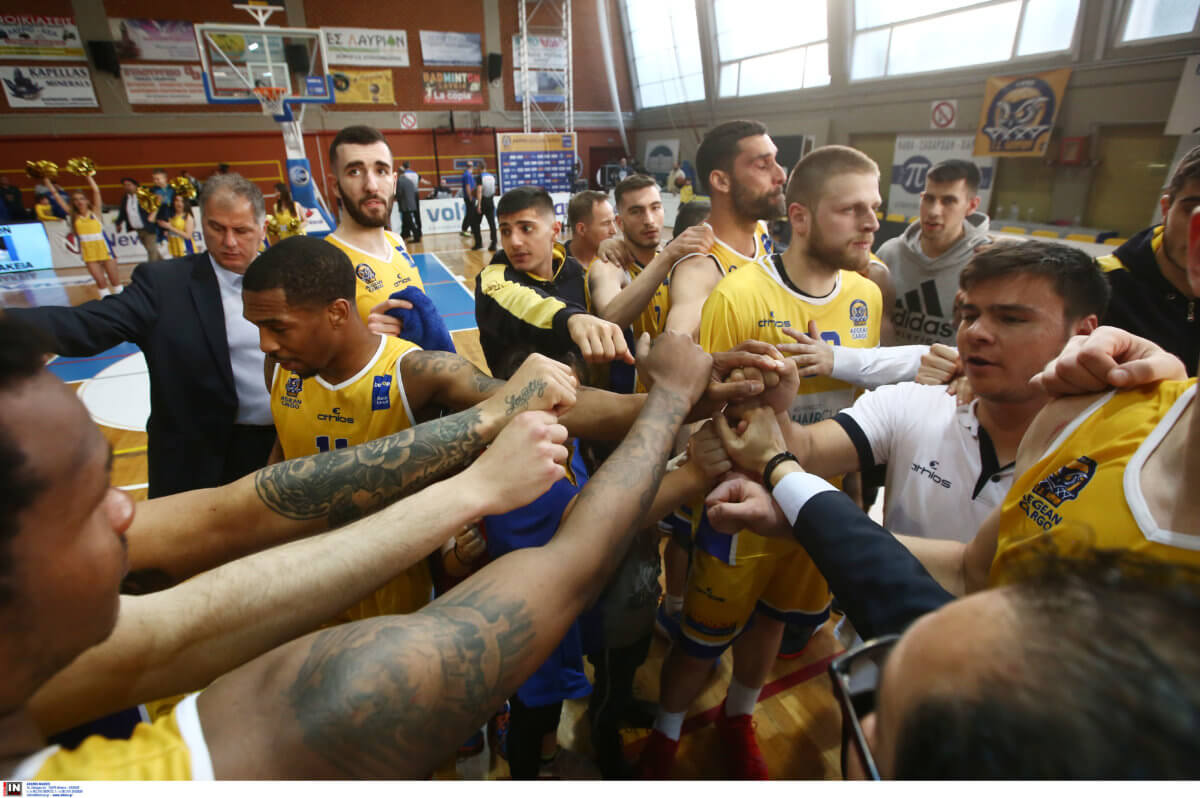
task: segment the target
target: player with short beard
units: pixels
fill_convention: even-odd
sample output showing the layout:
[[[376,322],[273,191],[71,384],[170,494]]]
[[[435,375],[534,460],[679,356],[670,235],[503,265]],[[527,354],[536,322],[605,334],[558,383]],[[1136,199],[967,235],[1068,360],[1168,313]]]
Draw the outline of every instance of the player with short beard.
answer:
[[[343,211],[337,229],[325,239],[346,253],[354,264],[357,282],[356,308],[372,332],[398,336],[401,331],[400,321],[384,314],[388,309],[413,307],[407,301],[387,299],[391,294],[411,286],[424,289],[418,270],[402,239],[386,229],[394,199],[397,175],[391,151],[382,133],[368,126],[356,125],[341,129],[330,145],[329,156],[335,176],[335,193],[341,201]]]
[[[830,593],[822,576],[803,549],[750,535],[726,536],[709,527],[702,512],[692,513],[695,544],[680,628],[662,669],[659,715],[639,766],[643,779],[669,776],[686,710],[710,678],[712,663],[732,644],[734,649],[733,676],[717,722],[732,778],[767,778],[767,768],[753,731],[752,712],[779,649],[785,624],[806,628],[810,636],[829,616]],[[876,347],[883,313],[880,289],[857,272],[869,261],[880,202],[877,165],[862,152],[843,146],[820,147],[801,160],[788,180],[786,197],[793,242],[787,251],[727,275],[704,304],[699,335],[701,347],[718,352],[752,337],[779,346],[792,340],[783,329],[819,326],[825,339],[851,347]],[[804,424],[819,421],[852,404],[854,387],[826,376],[802,381],[798,395],[779,399],[793,421]]]

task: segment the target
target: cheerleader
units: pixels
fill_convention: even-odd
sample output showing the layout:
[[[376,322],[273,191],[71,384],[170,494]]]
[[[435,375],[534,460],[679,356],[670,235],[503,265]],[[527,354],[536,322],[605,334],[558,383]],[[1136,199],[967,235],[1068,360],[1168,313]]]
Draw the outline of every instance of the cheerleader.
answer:
[[[192,214],[189,200],[180,194],[176,193],[173,199],[173,213],[164,229],[168,236],[168,248],[170,256],[174,258],[194,254],[193,235],[195,231],[195,222]]]
[[[91,200],[82,190],[71,191],[69,203],[47,176],[42,178],[54,202],[68,214],[70,226],[79,241],[80,254],[102,297],[110,293],[120,293],[121,287],[117,262],[103,232],[101,194],[93,176],[87,174],[86,179],[91,189]]]

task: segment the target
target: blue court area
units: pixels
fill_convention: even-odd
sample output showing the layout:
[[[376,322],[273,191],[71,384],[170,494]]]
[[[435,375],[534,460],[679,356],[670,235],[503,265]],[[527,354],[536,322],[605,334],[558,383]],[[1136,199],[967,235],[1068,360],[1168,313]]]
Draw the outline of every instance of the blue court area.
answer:
[[[434,254],[416,253],[413,255],[426,291],[438,309],[449,330],[453,332],[476,329],[474,296]],[[103,353],[88,358],[57,358],[50,363],[49,370],[65,382],[75,382],[93,378],[106,368],[139,351],[135,344],[123,343]],[[49,283],[60,285],[57,281],[52,280],[43,288],[50,289]],[[45,304],[60,304],[55,301]]]

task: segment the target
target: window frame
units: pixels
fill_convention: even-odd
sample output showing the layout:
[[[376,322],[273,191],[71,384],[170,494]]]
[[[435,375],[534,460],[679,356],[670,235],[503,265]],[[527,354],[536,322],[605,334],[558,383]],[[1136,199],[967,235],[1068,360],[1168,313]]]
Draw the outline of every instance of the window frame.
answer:
[[[716,0],[704,0],[712,20],[709,38],[714,61],[715,71],[712,94],[716,101],[733,102],[752,99],[793,92],[809,92],[830,89],[834,84],[832,67],[834,35],[830,24],[829,3],[842,0],[825,0],[826,24],[826,35],[824,39],[784,47],[769,51],[757,53],[726,61],[722,59],[719,43],[719,32],[716,26]],[[739,90],[742,76],[741,64],[746,61],[796,50],[804,50],[802,57],[807,64],[808,48],[824,44],[827,48],[826,71],[829,76],[829,82],[815,86],[800,86],[747,95],[737,93],[726,96],[721,95],[721,74],[725,66],[737,64],[738,68],[737,86]],[[802,84],[807,67],[801,77]]]
[[[1116,23],[1113,30],[1111,43],[1112,49],[1145,47],[1159,44],[1193,39],[1200,35],[1200,10],[1197,14],[1190,32],[1142,38],[1128,41],[1123,41],[1123,35],[1133,8],[1134,0],[1119,0],[1120,5],[1114,15]]]
[[[963,73],[970,70],[991,69],[1000,66],[1059,60],[1074,62],[1079,61],[1083,24],[1088,0],[1080,0],[1069,46],[1063,49],[1022,55],[1017,54],[1030,0],[1020,0],[1021,4],[1017,24],[1008,58],[1004,60],[981,62],[918,72],[908,72],[897,75],[882,75],[860,78],[853,77],[853,67],[855,40],[860,33],[882,30],[889,30],[888,43],[885,59],[885,67],[890,58],[892,43],[892,31],[896,26],[929,20],[978,8],[999,5],[1012,0],[976,0],[968,5],[954,10],[938,12],[893,23],[861,29],[856,28],[856,16],[857,0],[852,1],[848,10],[847,67],[847,86],[855,86],[878,82],[901,80],[950,73]]]
[[[701,83],[705,90],[702,96],[694,100],[684,99],[679,102],[648,106],[641,105],[641,82],[637,66],[637,55],[634,50],[632,33],[626,6],[631,0],[620,0],[616,3],[622,26],[622,33],[625,39],[625,48],[628,68],[631,77],[634,112],[651,111],[658,109],[678,107],[706,101],[708,94],[704,58],[705,54],[701,45],[701,22],[698,10],[695,10],[697,35],[696,40],[701,68],[700,73]],[[683,83],[684,76],[680,75],[675,79]]]

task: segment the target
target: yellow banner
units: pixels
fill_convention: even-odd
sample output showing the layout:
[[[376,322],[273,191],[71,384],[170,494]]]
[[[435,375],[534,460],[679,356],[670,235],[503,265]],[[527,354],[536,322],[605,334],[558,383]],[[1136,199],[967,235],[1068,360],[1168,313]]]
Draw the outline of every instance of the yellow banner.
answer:
[[[335,92],[335,102],[339,104],[370,104],[395,105],[392,69],[383,69],[367,70],[343,68],[331,71]]]
[[[974,155],[1005,157],[1044,157],[1072,70],[1068,68],[1035,74],[989,78],[986,83],[984,103],[975,140]]]

